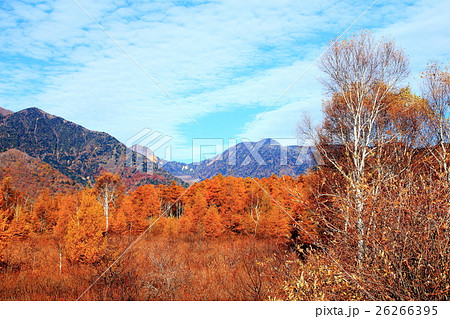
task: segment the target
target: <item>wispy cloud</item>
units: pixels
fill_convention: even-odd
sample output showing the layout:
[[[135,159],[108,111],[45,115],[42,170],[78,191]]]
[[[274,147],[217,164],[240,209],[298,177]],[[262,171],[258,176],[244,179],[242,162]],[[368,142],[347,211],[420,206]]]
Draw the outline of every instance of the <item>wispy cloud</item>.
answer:
[[[231,1],[194,1],[190,2],[166,1],[139,2],[113,1],[79,1],[131,55],[199,121],[202,131],[193,130],[186,116],[77,6],[72,0],[57,0],[35,3],[17,1],[0,4],[0,105],[15,110],[29,106],[36,106],[91,128],[108,132],[124,141],[142,128],[148,127],[174,137],[174,154],[176,158],[188,160],[192,153],[188,151],[194,133],[206,136],[218,126],[224,124],[212,119],[214,114],[235,112],[247,120],[229,121],[227,130],[234,133],[229,137],[240,136],[255,139],[262,137],[291,137],[295,135],[295,124],[303,110],[310,110],[315,116],[320,117],[322,91],[318,81],[319,73],[313,68],[254,128],[248,125],[289,86],[316,56],[358,16],[372,1]],[[448,14],[445,5],[437,1],[402,1],[394,3],[381,0],[351,31],[368,28],[381,35],[392,35],[420,65],[430,58],[448,58]],[[427,49],[420,45],[421,40],[426,43]]]

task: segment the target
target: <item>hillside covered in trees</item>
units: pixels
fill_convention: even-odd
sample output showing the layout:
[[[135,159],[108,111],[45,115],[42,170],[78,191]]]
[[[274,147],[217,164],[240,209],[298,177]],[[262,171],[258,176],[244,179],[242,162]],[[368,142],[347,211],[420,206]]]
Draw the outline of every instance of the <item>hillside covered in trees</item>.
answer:
[[[150,173],[137,166],[143,162],[138,154],[129,155],[129,163],[127,163],[127,147],[109,134],[101,132],[92,131],[62,118],[47,113],[37,108],[28,108],[17,112],[13,112],[5,110],[0,114],[0,153],[13,149],[18,150],[30,156],[48,164],[65,176],[83,186],[90,184],[97,175],[104,171],[112,172],[120,175],[129,187],[134,188],[142,184],[150,183],[155,184],[169,184],[173,181],[184,183],[156,165]]]

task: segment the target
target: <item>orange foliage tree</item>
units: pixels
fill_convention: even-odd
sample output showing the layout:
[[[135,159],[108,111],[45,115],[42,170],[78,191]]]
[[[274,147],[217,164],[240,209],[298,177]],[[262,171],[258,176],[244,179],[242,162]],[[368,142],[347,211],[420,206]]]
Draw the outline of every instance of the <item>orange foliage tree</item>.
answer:
[[[50,196],[49,190],[40,193],[37,198],[33,206],[32,214],[31,219],[32,219],[33,231],[41,233],[47,231],[52,231],[57,222],[58,217],[57,214],[58,207],[57,206],[57,202],[54,197]]]
[[[223,233],[225,229],[220,216],[218,210],[216,206],[212,205],[208,209],[205,215],[204,214],[203,223],[204,233],[206,237],[218,237]]]
[[[67,232],[65,236],[65,247],[67,259],[73,263],[86,263],[91,264],[99,262],[104,254],[107,243],[104,234],[104,212],[102,207],[98,202],[96,198],[96,194],[89,190],[84,190],[81,195],[80,204],[76,213],[69,222]]]
[[[181,218],[180,223],[181,230],[187,233],[192,234],[198,234],[203,235],[203,221],[206,214],[208,208],[206,198],[201,192],[197,192],[193,198],[193,200],[191,204],[185,207],[184,212]]]
[[[154,185],[145,185],[138,188],[128,196],[124,198],[122,205],[118,213],[124,215],[126,222],[128,231],[132,233],[139,233],[149,227],[149,221],[151,217],[159,216],[161,203],[158,197],[158,191]],[[119,214],[118,218],[123,218]]]
[[[160,202],[161,207],[161,211],[166,213],[167,216],[172,216],[178,218],[182,215],[183,212],[184,202],[183,198],[179,198],[185,189],[181,186],[177,185],[174,180],[169,186],[163,185],[158,185],[159,196],[161,203]]]

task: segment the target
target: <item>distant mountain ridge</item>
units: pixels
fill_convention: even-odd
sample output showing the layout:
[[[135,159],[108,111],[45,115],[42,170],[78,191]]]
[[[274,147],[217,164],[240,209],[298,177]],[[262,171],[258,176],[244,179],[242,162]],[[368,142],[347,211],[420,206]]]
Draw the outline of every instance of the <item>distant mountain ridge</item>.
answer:
[[[283,146],[273,139],[264,139],[257,142],[241,142],[212,158],[190,164],[162,160],[155,156],[151,150],[141,145],[135,145],[130,149],[109,134],[90,130],[62,118],[47,113],[37,108],[29,108],[17,112],[13,112],[0,108],[0,154],[13,149],[26,154],[34,159],[48,164],[72,181],[82,185],[88,185],[104,170],[121,175],[129,189],[146,183],[159,184],[168,184],[174,181],[182,185],[210,178],[216,175],[259,178],[268,177],[274,174],[278,176],[286,175],[297,176],[316,166],[315,152],[314,148],[297,146]],[[13,160],[26,157],[8,153],[2,158]],[[31,163],[29,158],[26,163]]]
[[[0,120],[0,153],[13,149],[19,150],[50,165],[63,174],[78,183],[85,185],[90,183],[104,170],[121,175],[128,186],[150,183],[156,184],[161,183],[168,184],[173,181],[184,184],[181,180],[155,165],[148,174],[131,165],[127,165],[127,156],[131,157],[126,146],[113,137],[106,133],[92,131],[62,118],[47,113],[37,108],[29,108],[13,113],[3,111]],[[132,153],[133,160],[129,159],[131,163],[136,162],[141,164],[140,155]]]
[[[290,146],[283,146],[273,139],[264,139],[257,142],[242,142],[211,158],[195,163],[188,164],[174,161],[167,161],[156,158],[151,150],[143,146],[139,145],[134,146],[133,150],[145,156],[175,176],[180,178],[189,183],[202,180],[207,179],[219,174],[226,176],[263,178],[268,177],[274,174],[278,176],[286,175],[297,176],[317,166],[317,153],[314,147]]]

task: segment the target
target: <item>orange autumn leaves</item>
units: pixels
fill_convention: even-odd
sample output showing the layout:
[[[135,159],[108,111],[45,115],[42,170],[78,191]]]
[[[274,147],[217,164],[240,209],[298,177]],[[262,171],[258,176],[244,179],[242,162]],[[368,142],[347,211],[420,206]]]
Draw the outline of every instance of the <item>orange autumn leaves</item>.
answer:
[[[255,181],[247,178],[224,177],[220,175],[196,184],[187,189],[175,184],[167,185],[144,185],[127,194],[123,190],[120,179],[110,173],[103,173],[98,179],[93,188],[74,193],[54,194],[44,190],[34,199],[23,200],[22,196],[10,187],[8,180],[3,181],[0,202],[1,215],[0,224],[1,243],[4,247],[11,241],[35,234],[51,237],[62,250],[65,259],[72,263],[98,263],[109,251],[114,250],[113,239],[118,236],[137,236],[152,226],[149,232],[154,235],[161,235],[171,238],[217,238],[223,236],[250,236],[258,238],[268,238],[281,242],[289,240],[298,229],[294,222],[286,213],[290,215],[314,236],[318,234],[317,226],[304,203],[305,192],[302,178],[296,179],[289,177],[278,178],[274,176]],[[297,237],[310,242],[309,236]]]
[[[289,214],[300,221],[300,216],[307,216],[306,207],[291,202],[293,198],[299,198],[303,196],[300,192],[301,179],[295,179],[288,177],[279,178],[275,177],[258,180],[259,184],[263,186],[270,195],[263,191],[258,184],[248,178],[224,177],[220,175],[194,185],[181,196],[185,189],[174,184],[167,186],[158,186],[148,185],[140,187],[135,191],[124,197],[122,204],[113,217],[113,225],[114,217],[126,220],[126,226],[124,231],[136,234],[143,231],[164,214],[151,230],[155,232],[171,236],[192,236],[215,237],[230,235],[236,235],[255,236],[259,238],[271,238],[283,240],[289,239],[294,228],[295,224],[288,215]],[[317,233],[316,227],[311,221],[304,225],[313,234]],[[286,211],[280,208],[279,203]]]
[[[27,215],[24,206],[24,199],[21,194],[12,188],[10,178],[5,178],[0,184],[0,249],[6,246],[7,242],[12,239],[16,238],[20,239],[26,237],[29,231],[26,222]]]
[[[90,190],[84,190],[81,194],[81,198],[80,203],[75,215],[72,218],[68,224],[67,232],[64,238],[65,246],[68,260],[72,262],[95,263],[99,261],[106,248],[106,239],[103,235],[104,227],[104,219],[102,207]]]

